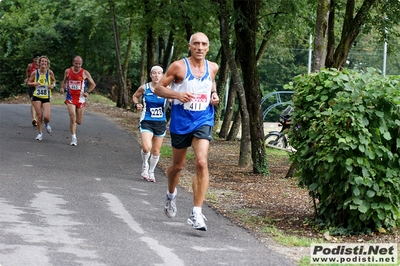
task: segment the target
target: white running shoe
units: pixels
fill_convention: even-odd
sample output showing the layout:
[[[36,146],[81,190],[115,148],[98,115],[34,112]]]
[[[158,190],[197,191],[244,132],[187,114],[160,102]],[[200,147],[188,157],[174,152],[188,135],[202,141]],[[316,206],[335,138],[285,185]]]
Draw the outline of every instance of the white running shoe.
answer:
[[[40,140],[38,141],[42,140],[42,136],[43,134],[42,133],[38,133],[37,138],[36,136],[36,140]]]
[[[141,177],[146,180],[149,181],[148,178],[149,180],[149,169],[148,165],[143,165],[142,168]]]
[[[193,213],[193,211],[187,221],[188,224],[193,226],[193,228],[197,230],[206,231],[207,229],[207,227],[205,223],[206,217],[201,213]]]
[[[52,129],[50,125],[49,124],[45,124],[46,131],[50,134],[51,132],[52,134]]]
[[[149,172],[149,176],[147,180],[147,181],[152,182],[156,182],[154,174],[154,172]]]
[[[73,137],[71,142],[70,145],[71,146],[77,146],[77,138],[75,137]]]
[[[172,199],[169,198],[167,194],[166,196],[165,207],[165,214],[170,218],[171,218],[175,217],[177,213],[176,200],[176,196]]]

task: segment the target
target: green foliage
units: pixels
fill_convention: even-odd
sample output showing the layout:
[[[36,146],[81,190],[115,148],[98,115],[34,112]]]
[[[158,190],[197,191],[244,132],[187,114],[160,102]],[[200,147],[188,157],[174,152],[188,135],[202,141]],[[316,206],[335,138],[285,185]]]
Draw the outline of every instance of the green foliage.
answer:
[[[348,233],[366,232],[380,228],[393,228],[400,225],[400,93],[400,76],[383,77],[377,74],[375,70],[369,69],[363,74],[345,69],[341,72],[334,69],[330,70],[325,69],[309,75],[298,76],[286,88],[297,91],[293,97],[295,112],[292,122],[300,128],[290,132],[291,143],[298,151],[290,157],[298,166],[300,185],[308,188],[311,196],[316,199],[318,219],[337,232]]]

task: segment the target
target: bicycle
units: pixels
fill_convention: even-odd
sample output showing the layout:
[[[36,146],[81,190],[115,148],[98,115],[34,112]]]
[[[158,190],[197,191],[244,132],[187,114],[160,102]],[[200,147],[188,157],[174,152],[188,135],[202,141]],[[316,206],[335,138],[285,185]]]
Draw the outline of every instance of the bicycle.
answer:
[[[290,129],[291,119],[292,113],[294,112],[294,108],[292,106],[288,106],[280,115],[279,119],[279,123],[278,126],[282,126],[282,129],[279,131],[271,131],[266,135],[264,140],[266,148],[267,147],[271,147],[276,148],[287,149],[289,146],[289,140],[287,135],[287,131]]]

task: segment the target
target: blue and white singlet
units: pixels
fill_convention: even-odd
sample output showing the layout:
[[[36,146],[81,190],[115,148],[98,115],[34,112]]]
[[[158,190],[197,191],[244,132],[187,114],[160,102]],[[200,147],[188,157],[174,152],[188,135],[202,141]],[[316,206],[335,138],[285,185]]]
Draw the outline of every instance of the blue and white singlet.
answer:
[[[171,113],[170,132],[177,134],[188,134],[205,125],[214,126],[214,107],[210,105],[211,91],[213,83],[209,70],[209,65],[208,60],[205,60],[206,70],[205,74],[200,78],[195,77],[191,72],[190,65],[187,58],[183,58],[186,68],[186,74],[184,80],[180,83],[172,82],[171,89],[178,92],[190,92],[195,93],[195,97],[191,102],[183,103],[176,99],[173,100],[172,104]]]
[[[149,121],[160,121],[164,122],[166,121],[166,117],[165,108],[167,99],[158,96],[152,91],[150,87],[150,83],[146,83],[145,86],[145,91],[143,97],[143,108],[142,113],[140,119],[140,121],[144,120]]]

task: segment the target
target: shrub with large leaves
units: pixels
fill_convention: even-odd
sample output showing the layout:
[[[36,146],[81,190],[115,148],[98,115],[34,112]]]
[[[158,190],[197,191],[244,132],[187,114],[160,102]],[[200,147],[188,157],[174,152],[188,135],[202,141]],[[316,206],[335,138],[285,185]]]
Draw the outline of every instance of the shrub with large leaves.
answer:
[[[288,84],[287,88],[296,91],[293,97],[295,112],[292,122],[299,127],[289,133],[291,145],[297,149],[291,160],[298,166],[297,174],[300,180],[300,185],[308,188],[311,196],[315,199],[315,204],[318,221],[334,232],[360,233],[378,229],[390,229],[400,225],[400,102],[400,76],[384,77],[371,68],[365,73],[359,73],[346,70],[341,71],[324,69],[319,72],[296,77],[293,83]]]

